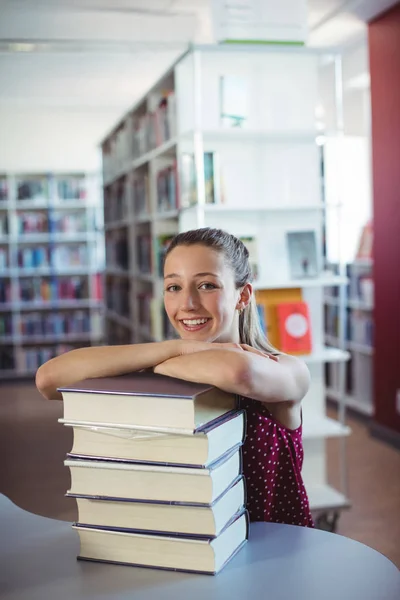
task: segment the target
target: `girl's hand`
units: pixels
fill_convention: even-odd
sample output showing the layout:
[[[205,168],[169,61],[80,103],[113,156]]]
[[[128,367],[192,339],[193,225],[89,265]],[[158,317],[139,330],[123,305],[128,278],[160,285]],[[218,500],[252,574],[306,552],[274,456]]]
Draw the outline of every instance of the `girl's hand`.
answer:
[[[233,350],[244,351],[240,344],[233,343],[203,342],[199,341],[183,340],[179,340],[179,355],[185,355],[208,350]]]
[[[178,345],[179,355],[186,355],[208,350],[213,348],[214,344],[207,342],[196,341],[186,340],[178,340]]]
[[[241,347],[244,351],[253,353],[263,357],[268,358],[275,361],[276,362],[278,362],[278,356],[274,356],[268,353],[252,347],[246,344],[240,344]]]

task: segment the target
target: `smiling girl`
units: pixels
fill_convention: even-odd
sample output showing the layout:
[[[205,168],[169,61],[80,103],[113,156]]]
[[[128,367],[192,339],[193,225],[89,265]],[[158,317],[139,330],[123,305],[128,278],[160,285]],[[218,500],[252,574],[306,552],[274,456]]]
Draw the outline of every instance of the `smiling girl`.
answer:
[[[62,399],[57,389],[83,379],[110,376],[151,368],[157,373],[190,381],[210,384],[238,395],[247,415],[247,435],[243,450],[243,467],[248,489],[248,508],[251,520],[279,522],[313,527],[307,495],[301,476],[303,458],[301,402],[309,387],[309,372],[302,360],[279,353],[270,346],[260,329],[251,281],[252,277],[248,252],[242,242],[233,235],[218,229],[203,228],[182,233],[173,238],[166,255],[164,269],[164,303],[169,320],[181,339],[154,343],[77,349],[50,360],[37,370],[36,385],[46,399]]]

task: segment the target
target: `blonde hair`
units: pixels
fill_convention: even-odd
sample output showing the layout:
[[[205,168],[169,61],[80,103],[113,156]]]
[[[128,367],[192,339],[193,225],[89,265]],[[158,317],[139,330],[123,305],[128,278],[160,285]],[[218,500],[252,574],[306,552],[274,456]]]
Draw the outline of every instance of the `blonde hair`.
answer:
[[[249,252],[241,240],[226,231],[209,227],[187,231],[176,235],[169,244],[164,260],[172,250],[178,246],[188,246],[198,244],[206,246],[224,254],[225,259],[231,268],[234,275],[236,289],[242,288],[253,280],[253,275],[249,261]],[[262,351],[270,353],[278,353],[265,336],[260,324],[255,297],[252,293],[250,302],[239,315],[239,336],[240,342]]]

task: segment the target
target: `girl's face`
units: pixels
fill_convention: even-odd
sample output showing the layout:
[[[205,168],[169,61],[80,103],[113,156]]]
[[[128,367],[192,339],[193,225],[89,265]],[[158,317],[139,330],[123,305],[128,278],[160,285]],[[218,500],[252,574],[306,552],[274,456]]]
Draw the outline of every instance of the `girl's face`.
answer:
[[[223,254],[200,244],[188,246],[179,246],[173,249],[166,258],[164,270],[164,301],[167,314],[174,328],[182,339],[188,339],[211,342],[217,341],[239,343],[238,316],[238,309],[241,305],[241,291],[236,289],[232,269],[226,264]]]

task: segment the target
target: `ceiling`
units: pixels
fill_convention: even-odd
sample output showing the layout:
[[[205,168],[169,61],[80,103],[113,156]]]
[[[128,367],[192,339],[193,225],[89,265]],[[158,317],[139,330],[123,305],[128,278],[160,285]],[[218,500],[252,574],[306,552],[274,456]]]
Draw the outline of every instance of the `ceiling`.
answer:
[[[189,42],[205,43],[212,42],[211,24],[209,16],[209,0],[0,0],[0,110],[9,107],[45,107],[49,109],[110,111],[113,115],[121,113],[134,103],[184,50]],[[365,22],[395,3],[389,0],[309,0],[309,45],[323,47],[350,44],[365,34]]]

